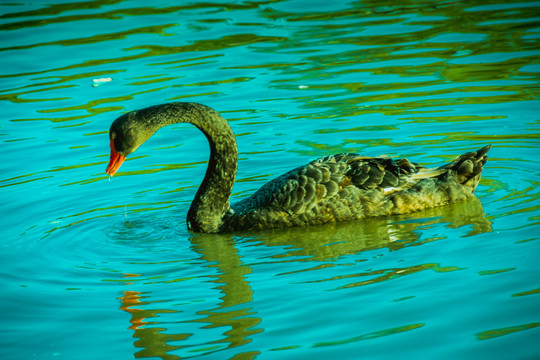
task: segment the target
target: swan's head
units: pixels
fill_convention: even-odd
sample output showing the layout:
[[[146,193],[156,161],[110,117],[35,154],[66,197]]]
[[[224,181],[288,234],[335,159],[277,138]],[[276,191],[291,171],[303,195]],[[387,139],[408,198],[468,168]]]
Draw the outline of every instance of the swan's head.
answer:
[[[109,176],[113,176],[118,170],[127,156],[133,152],[153,134],[157,129],[154,122],[148,120],[147,114],[143,111],[132,111],[121,116],[112,123],[109,133],[110,145],[110,161],[107,167],[106,172]]]

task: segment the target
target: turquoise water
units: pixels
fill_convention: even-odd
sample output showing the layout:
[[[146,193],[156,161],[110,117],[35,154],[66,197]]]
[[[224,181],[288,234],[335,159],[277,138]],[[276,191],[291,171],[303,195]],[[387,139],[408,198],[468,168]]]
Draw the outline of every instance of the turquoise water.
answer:
[[[0,359],[260,359],[494,359],[534,359],[540,357],[540,269],[540,191],[540,2],[512,1],[405,1],[393,7],[379,1],[248,1],[196,2],[104,0],[80,2],[56,1],[51,5],[37,1],[0,3],[1,194],[0,306],[3,312]],[[109,159],[108,127],[123,112],[169,101],[193,101],[211,106],[226,116],[236,134],[241,155],[234,199],[245,197],[273,177],[322,155],[341,152],[408,157],[422,164],[439,165],[464,152],[493,144],[476,200],[411,215],[327,226],[229,235],[189,234],[183,219],[204,173],[209,152],[204,136],[186,124],[163,129],[131,155],[111,182],[104,172]]]

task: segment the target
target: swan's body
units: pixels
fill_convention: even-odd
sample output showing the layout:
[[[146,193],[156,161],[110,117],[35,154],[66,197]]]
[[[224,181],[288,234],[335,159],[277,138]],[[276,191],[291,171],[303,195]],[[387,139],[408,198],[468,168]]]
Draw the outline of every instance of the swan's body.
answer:
[[[337,221],[357,220],[368,217],[408,213],[426,208],[445,205],[472,197],[487,158],[486,154],[490,146],[462,155],[447,165],[434,169],[427,169],[406,159],[396,160],[384,157],[366,157],[356,154],[341,154],[322,157],[286,173],[267,183],[250,197],[231,205],[229,201],[237,169],[237,149],[235,136],[226,120],[210,107],[194,103],[169,103],[126,113],[114,121],[110,128],[111,159],[106,171],[111,177],[117,171],[124,159],[161,127],[176,123],[190,123],[198,127],[207,137],[211,150],[207,172],[188,213],[187,221],[190,231],[212,233],[239,230],[288,227],[320,224]]]

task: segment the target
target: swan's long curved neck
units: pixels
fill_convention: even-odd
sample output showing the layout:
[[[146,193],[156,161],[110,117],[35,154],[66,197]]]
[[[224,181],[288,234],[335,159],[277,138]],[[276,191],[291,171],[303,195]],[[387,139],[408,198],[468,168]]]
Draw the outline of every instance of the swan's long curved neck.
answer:
[[[201,130],[207,138],[210,146],[210,156],[206,173],[188,212],[187,220],[188,228],[193,231],[210,233],[219,231],[224,214],[230,209],[229,201],[236,175],[238,157],[235,136],[227,121],[214,110],[206,106],[195,103],[171,103],[148,108],[153,113],[143,117],[159,123],[159,127],[177,123],[191,123]]]

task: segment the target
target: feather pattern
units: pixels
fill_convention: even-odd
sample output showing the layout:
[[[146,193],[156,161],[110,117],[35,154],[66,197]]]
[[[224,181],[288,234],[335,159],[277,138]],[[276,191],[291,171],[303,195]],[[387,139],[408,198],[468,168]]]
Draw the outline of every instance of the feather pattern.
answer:
[[[323,157],[288,172],[267,183],[250,197],[233,205],[224,218],[224,226],[229,230],[248,228],[288,227],[306,225],[313,225],[336,221],[356,220],[368,217],[406,213],[426,208],[443,205],[471,197],[479,179],[479,172],[487,159],[485,154],[490,147],[486,147],[477,152],[464,154],[453,163],[436,169],[428,169],[404,158],[397,160],[385,157],[367,157],[356,154],[340,154]],[[457,183],[460,175],[462,182],[470,177],[477,177],[469,185]]]

